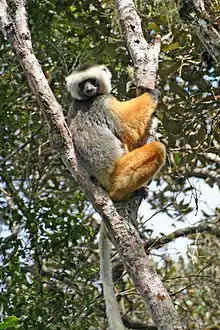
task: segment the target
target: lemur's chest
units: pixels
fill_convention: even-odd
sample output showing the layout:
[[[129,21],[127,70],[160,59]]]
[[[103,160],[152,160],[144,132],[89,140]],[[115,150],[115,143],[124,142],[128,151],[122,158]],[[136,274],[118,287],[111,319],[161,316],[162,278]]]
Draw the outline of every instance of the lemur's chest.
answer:
[[[113,134],[117,135],[117,121],[114,117],[109,110],[107,105],[108,103],[108,96],[102,95],[90,100],[84,101],[76,101],[74,106],[75,110],[75,115],[73,119],[73,125],[78,128],[82,131],[89,131],[93,128],[106,128],[110,130]]]

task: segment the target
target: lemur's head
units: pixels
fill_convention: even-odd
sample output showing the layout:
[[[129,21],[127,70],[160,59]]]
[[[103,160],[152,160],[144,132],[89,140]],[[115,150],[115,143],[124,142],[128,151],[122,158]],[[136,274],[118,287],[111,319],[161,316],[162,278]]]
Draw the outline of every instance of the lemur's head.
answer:
[[[93,97],[98,95],[109,94],[111,91],[111,73],[106,66],[102,65],[94,65],[84,64],[76,68],[66,79],[67,85],[67,89],[70,93],[73,98],[79,100],[85,100]]]

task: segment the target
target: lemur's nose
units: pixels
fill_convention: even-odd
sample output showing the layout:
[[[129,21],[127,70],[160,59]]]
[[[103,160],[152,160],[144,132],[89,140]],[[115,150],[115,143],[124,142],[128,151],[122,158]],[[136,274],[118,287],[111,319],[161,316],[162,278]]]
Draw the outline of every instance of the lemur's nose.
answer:
[[[88,94],[94,91],[95,89],[95,88],[91,83],[87,82],[85,88],[86,93],[88,93]]]

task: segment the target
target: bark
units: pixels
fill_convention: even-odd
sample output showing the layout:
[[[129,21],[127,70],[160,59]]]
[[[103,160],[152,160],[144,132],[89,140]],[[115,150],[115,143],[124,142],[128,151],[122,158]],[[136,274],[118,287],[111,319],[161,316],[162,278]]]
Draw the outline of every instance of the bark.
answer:
[[[218,154],[212,153],[205,153],[201,155],[207,160],[213,162],[211,163],[216,163],[216,164],[220,165],[220,156],[216,155]]]
[[[192,30],[197,36],[204,46],[209,55],[218,63],[220,62],[220,30],[219,19],[217,16],[215,19],[214,5],[213,7],[212,1],[208,1],[204,2],[203,0],[181,0],[179,13],[181,18]]]
[[[149,254],[152,249],[158,249],[171,242],[178,238],[183,237],[191,238],[192,235],[200,233],[208,233],[217,238],[220,238],[220,229],[218,228],[219,218],[218,216],[215,220],[210,223],[207,223],[201,224],[197,226],[191,226],[184,228],[179,229],[174,231],[169,234],[158,237],[143,239],[144,243],[144,247],[147,254]],[[119,260],[115,265],[113,269],[114,279],[116,281],[120,278],[123,273],[124,269],[123,265]]]
[[[148,44],[144,38],[141,25],[141,21],[135,9],[134,4],[132,0],[116,0],[116,4],[118,11],[119,20],[122,28],[122,32],[127,44],[128,49],[133,61],[135,72],[136,83],[136,87],[140,90],[148,88],[149,89],[154,89],[155,87],[156,76],[158,67],[158,60],[160,49],[160,42],[161,38],[158,36],[153,44]]]
[[[189,172],[187,172],[187,177],[196,177],[207,180],[211,180],[216,183],[219,184],[220,184],[220,171],[219,169],[215,170],[212,170],[204,168],[196,168]]]
[[[56,100],[51,90],[39,64],[33,52],[30,33],[27,23],[26,12],[23,0],[1,0],[0,7],[0,15],[1,27],[5,35],[11,43],[14,51],[26,76],[31,89],[40,105],[48,124],[50,130],[52,143],[54,147],[59,153],[66,166],[82,186],[84,191],[97,211],[102,217],[112,241],[115,245],[136,287],[145,301],[148,305],[154,322],[158,329],[163,330],[183,329],[178,315],[168,294],[159,278],[150,264],[146,255],[144,248],[137,231],[130,221],[125,221],[129,215],[129,210],[132,211],[131,216],[135,215],[136,211],[131,210],[132,202],[127,203],[128,209],[123,212],[125,218],[119,215],[115,206],[105,191],[99,185],[92,182],[80,163],[76,159],[73,147],[72,137],[64,118],[61,106]],[[123,5],[120,10],[126,10]],[[144,76],[142,81],[145,81]]]

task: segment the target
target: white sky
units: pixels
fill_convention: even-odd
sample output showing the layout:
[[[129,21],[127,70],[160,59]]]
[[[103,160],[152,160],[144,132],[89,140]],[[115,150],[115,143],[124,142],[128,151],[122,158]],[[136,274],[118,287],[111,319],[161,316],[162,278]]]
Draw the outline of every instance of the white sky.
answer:
[[[169,217],[164,213],[159,213],[154,216],[151,220],[147,222],[147,228],[152,229],[153,231],[152,237],[156,237],[162,233],[167,234],[177,229],[192,225],[197,222],[202,218],[201,209],[213,215],[215,207],[220,206],[220,192],[217,185],[212,188],[206,184],[201,180],[196,179],[196,181],[192,184],[202,193],[199,197],[198,205],[199,209],[196,215],[196,209],[186,216],[184,222],[179,222]],[[187,245],[190,241],[186,238],[177,238],[174,243],[168,244],[168,252],[171,257],[175,259],[181,254],[182,256],[186,256],[187,249]],[[144,219],[148,219],[150,217],[155,213],[155,210],[150,209],[150,205],[145,200],[141,205],[139,212],[140,215],[144,216]],[[0,224],[0,237],[7,237],[10,233],[8,227]],[[149,190],[157,189],[152,182]]]
[[[147,222],[147,228],[152,229],[153,231],[153,237],[159,236],[161,232],[167,234],[177,229],[187,227],[194,224],[203,218],[201,210],[205,211],[209,214],[213,214],[215,208],[220,206],[220,193],[219,189],[216,185],[212,188],[202,181],[196,180],[193,184],[193,186],[200,190],[201,194],[199,197],[198,205],[199,209],[196,215],[196,209],[187,215],[184,222],[179,222],[169,217],[164,213],[159,213],[155,215],[152,219]],[[186,238],[179,238],[174,241],[176,242],[168,244],[168,252],[172,258],[176,258],[180,255],[185,256],[187,249],[187,245],[190,241]],[[150,207],[146,201],[144,201],[141,206],[139,210],[140,215],[144,216],[144,219],[147,219],[155,213],[155,210],[150,209]]]

